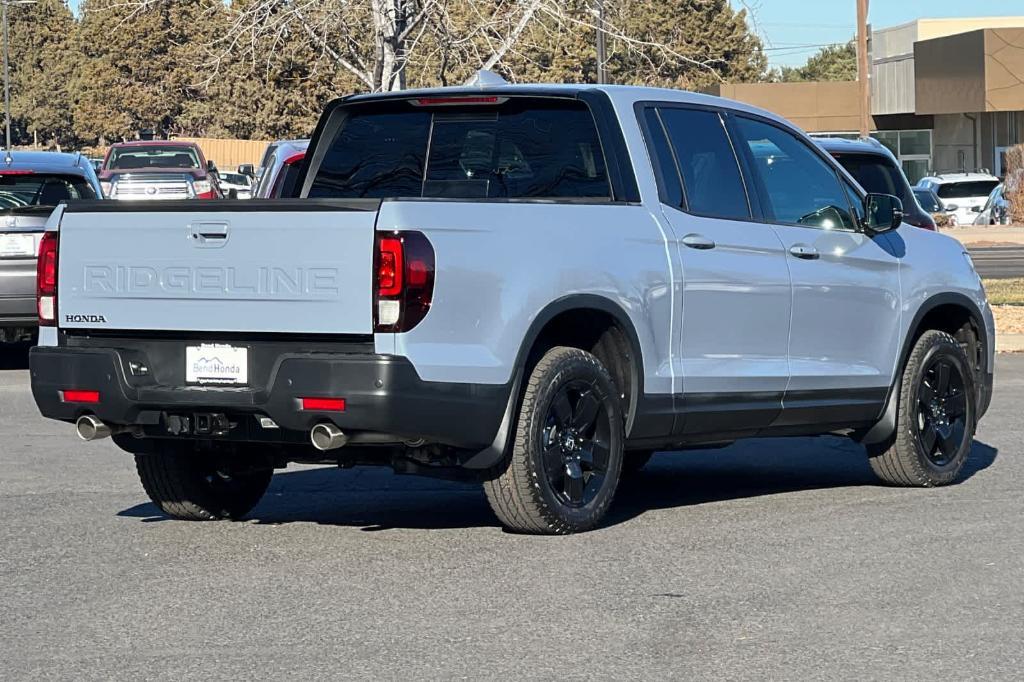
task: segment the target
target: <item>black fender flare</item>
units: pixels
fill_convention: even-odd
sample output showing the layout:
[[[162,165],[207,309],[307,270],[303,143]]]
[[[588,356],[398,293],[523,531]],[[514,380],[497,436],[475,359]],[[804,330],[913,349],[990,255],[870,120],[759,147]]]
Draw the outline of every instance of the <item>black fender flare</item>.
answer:
[[[643,359],[640,341],[632,322],[621,306],[606,297],[594,294],[573,294],[558,299],[548,304],[535,316],[523,338],[516,356],[509,395],[505,411],[494,440],[490,445],[467,460],[462,466],[468,469],[483,470],[496,466],[504,458],[519,401],[520,388],[524,379],[530,355],[545,327],[558,316],[564,313],[577,310],[596,310],[610,315],[624,332],[632,353],[632,370],[636,379],[633,383],[625,429],[628,435],[635,418],[639,397],[643,395]]]
[[[890,387],[883,412],[878,421],[857,440],[865,444],[877,444],[888,440],[896,430],[896,419],[903,371],[912,348],[917,339],[920,326],[925,316],[933,310],[944,305],[955,305],[966,309],[978,333],[978,339],[983,349],[982,357],[986,365],[983,370],[989,374],[992,368],[987,366],[988,360],[988,333],[984,323],[984,316],[975,302],[965,295],[957,292],[943,292],[927,298],[917,310],[909,326],[900,351],[894,379]]]

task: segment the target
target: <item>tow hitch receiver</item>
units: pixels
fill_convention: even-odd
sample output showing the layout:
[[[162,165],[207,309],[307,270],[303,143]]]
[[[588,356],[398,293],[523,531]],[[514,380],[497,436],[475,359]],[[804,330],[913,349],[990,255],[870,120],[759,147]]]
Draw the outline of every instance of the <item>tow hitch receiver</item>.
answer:
[[[164,423],[169,434],[177,436],[227,436],[232,426],[226,415],[221,413],[164,414]]]

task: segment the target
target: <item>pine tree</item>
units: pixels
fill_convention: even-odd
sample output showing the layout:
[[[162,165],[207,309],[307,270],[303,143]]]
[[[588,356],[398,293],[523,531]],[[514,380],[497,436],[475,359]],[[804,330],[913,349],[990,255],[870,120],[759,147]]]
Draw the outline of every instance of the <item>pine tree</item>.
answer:
[[[39,143],[48,146],[67,144],[73,141],[68,83],[75,61],[69,53],[69,39],[74,27],[74,20],[65,0],[38,0],[37,4],[24,6],[13,5],[7,9],[9,20],[12,126],[16,143]]]
[[[791,82],[798,81],[844,81],[855,80],[857,75],[856,52],[855,42],[851,40],[847,44],[827,46],[822,48],[808,59],[802,67],[784,67],[771,73],[772,80]]]

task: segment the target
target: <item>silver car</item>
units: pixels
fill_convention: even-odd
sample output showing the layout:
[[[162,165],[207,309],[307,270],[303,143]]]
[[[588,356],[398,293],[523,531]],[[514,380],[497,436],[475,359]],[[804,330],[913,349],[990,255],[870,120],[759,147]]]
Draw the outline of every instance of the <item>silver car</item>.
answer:
[[[976,208],[977,216],[974,221],[973,225],[1008,225],[1011,221],[1011,207],[1010,202],[1005,192],[1005,185],[1000,183],[991,193],[982,207]]]
[[[36,296],[36,259],[44,224],[55,206],[63,201],[100,198],[101,191],[93,166],[88,159],[79,154],[44,152],[6,152],[0,159],[0,342],[24,340],[32,336],[37,325]]]

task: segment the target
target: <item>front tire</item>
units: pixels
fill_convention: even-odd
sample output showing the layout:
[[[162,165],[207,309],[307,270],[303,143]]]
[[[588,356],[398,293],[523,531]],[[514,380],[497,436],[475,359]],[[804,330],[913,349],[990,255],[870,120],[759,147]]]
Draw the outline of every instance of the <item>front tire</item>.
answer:
[[[267,489],[273,473],[272,468],[244,466],[243,462],[219,457],[214,453],[200,452],[188,443],[159,443],[152,453],[135,454],[136,467],[143,486],[151,500],[166,514],[174,519],[200,521],[241,518],[257,504]]]
[[[869,452],[871,468],[880,479],[893,485],[928,487],[950,484],[956,479],[968,457],[972,445],[976,416],[977,392],[975,388],[973,369],[960,343],[948,333],[930,329],[924,333],[915,344],[906,364],[901,383],[895,436],[888,446]]]
[[[485,493],[494,512],[504,527],[510,531],[537,534],[567,534],[592,529],[602,520],[615,494],[623,463],[624,422],[619,394],[609,373],[594,355],[575,348],[557,347],[546,352],[531,372],[523,393],[511,455],[497,476],[484,483]]]

